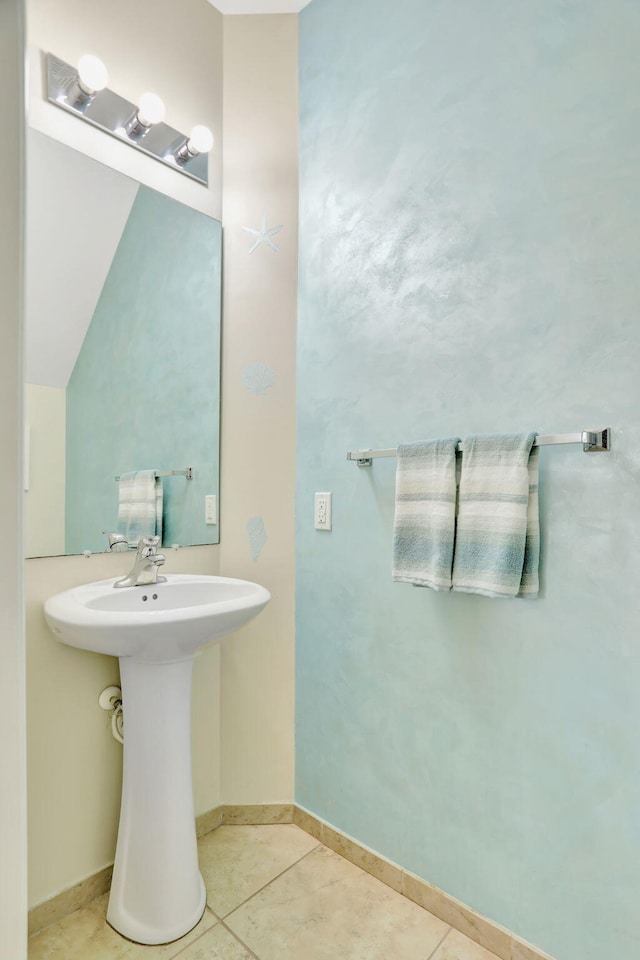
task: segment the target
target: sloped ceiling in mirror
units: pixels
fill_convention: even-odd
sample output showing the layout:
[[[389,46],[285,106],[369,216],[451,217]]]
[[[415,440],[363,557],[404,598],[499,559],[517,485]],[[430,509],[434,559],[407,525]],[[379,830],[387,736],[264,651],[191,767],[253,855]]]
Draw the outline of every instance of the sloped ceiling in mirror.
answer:
[[[138,189],[136,182],[31,129],[27,154],[29,193],[27,209],[27,260],[29,268],[26,296],[26,382],[66,389]]]

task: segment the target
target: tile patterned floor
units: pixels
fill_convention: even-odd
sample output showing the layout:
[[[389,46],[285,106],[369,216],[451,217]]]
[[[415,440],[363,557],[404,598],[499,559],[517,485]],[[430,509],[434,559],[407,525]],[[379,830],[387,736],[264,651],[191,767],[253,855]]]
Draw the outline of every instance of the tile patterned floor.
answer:
[[[208,906],[198,926],[179,942],[155,947],[133,944],[116,934],[105,922],[107,894],[30,938],[29,960],[236,960],[498,960],[492,954],[318,842],[296,826],[285,824],[261,826],[223,826],[202,838],[199,843],[201,871],[207,887]]]

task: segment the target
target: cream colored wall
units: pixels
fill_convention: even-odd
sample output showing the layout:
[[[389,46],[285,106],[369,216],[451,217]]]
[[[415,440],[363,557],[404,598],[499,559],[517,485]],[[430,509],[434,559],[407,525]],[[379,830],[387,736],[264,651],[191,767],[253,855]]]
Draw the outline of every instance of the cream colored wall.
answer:
[[[25,438],[26,448],[25,462],[28,473],[29,490],[25,492],[24,513],[24,553],[28,557],[64,555],[65,549],[65,473],[66,389],[30,384],[25,384],[25,422],[28,428]]]
[[[221,547],[185,549],[168,557],[168,571],[218,573],[260,581],[272,591],[273,600],[265,612],[243,631],[197,658],[194,674],[194,781],[197,814],[223,802],[287,801],[293,798],[294,724],[294,592],[295,353],[297,229],[297,19],[296,15],[225,18],[224,175],[225,245],[222,428]],[[35,905],[102,868],[113,859],[119,799],[121,748],[111,738],[106,717],[96,704],[100,690],[117,679],[117,661],[62,647],[47,633],[41,606],[48,595],[78,583],[121,574],[131,563],[125,555],[28,560],[26,579],[28,630],[30,905]],[[216,135],[213,170],[221,170],[222,19],[206,0],[185,0],[180,5],[139,0],[138,4],[81,4],[76,0],[31,0],[29,45],[49,50],[71,61],[87,50],[102,56],[111,71],[113,88],[132,98],[148,86],[165,97],[169,116],[186,129],[197,120],[210,124]],[[154,163],[42,101],[38,90],[32,93],[29,121],[37,128],[205,212],[221,216],[220,178],[215,174],[208,192]],[[243,384],[243,371],[257,361],[271,366],[276,381],[263,395],[250,392]],[[277,254],[264,245],[248,254],[253,239],[241,227],[258,227],[264,213],[269,227],[281,223]],[[256,564],[252,560],[246,521],[262,515],[268,538]],[[140,27],[146,13],[155,26],[149,31]]]
[[[222,648],[222,789],[225,802],[245,803],[292,800],[294,783],[294,565],[295,407],[295,342],[297,259],[297,15],[229,16],[224,19],[224,85],[223,220],[225,228],[224,289],[221,570],[224,574],[260,581],[274,596],[267,610]],[[243,384],[243,371],[256,361],[267,364],[275,373],[275,382],[262,394],[251,393]],[[281,248],[278,254],[264,244],[248,254],[253,239],[242,227],[258,228],[265,214],[268,228],[281,224],[284,228],[272,239]],[[256,563],[252,560],[246,522],[257,516],[263,517],[267,539]]]
[[[28,0],[27,36],[30,55],[30,86],[29,125],[164,193],[219,219],[221,215],[221,153],[222,15],[206,0],[135,0],[109,0]],[[43,97],[40,51],[50,52],[74,65],[83,53],[92,53],[102,58],[110,73],[109,87],[134,103],[147,89],[157,93],[165,101],[167,123],[186,133],[198,122],[210,127],[216,140],[209,160],[210,178],[209,190],[48,103]]]
[[[42,604],[48,595],[80,583],[121,574],[130,567],[130,557],[99,555],[87,560],[77,557],[30,560],[26,563],[28,750],[29,906],[36,905],[102,868],[114,858],[121,766],[120,746],[112,740],[104,714],[97,705],[98,692],[118,678],[117,661],[62,647],[53,640],[42,619]],[[102,56],[110,71],[112,88],[134,100],[145,88],[157,91],[166,102],[168,120],[183,130],[200,121],[210,126],[217,138],[211,157],[210,189],[205,189],[41,100],[41,87],[32,85],[28,121],[38,129],[187,204],[219,218],[221,210],[222,16],[205,0],[138,0],[135,4],[114,0],[109,4],[71,0],[30,0],[28,15],[28,46],[48,50],[73,63],[85,51]],[[221,803],[219,759],[219,649],[215,647],[197,657],[194,670],[193,723],[194,786],[197,814]],[[218,573],[219,553],[217,547],[200,547],[168,554],[166,569],[170,572]]]
[[[2,707],[3,733],[0,742],[0,960],[23,960],[26,956],[26,850],[24,674],[24,637],[22,607],[21,516],[22,491],[21,486],[21,280],[23,243],[22,188],[24,121],[22,79],[22,4],[17,0],[3,0],[0,4],[0,109],[0,125],[5,143],[12,146],[0,152],[0,322],[1,338],[0,361],[0,449],[2,456],[0,475],[0,528],[2,532],[2,550],[0,554],[0,703]]]

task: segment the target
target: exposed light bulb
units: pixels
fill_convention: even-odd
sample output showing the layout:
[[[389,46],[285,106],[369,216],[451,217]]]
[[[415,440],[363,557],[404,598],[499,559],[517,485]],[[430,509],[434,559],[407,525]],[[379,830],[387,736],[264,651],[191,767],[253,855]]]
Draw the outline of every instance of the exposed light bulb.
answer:
[[[104,63],[97,57],[93,55],[87,54],[82,56],[78,62],[78,82],[82,91],[89,96],[92,96],[106,87],[108,82],[108,72]]]
[[[165,113],[165,106],[160,97],[153,93],[148,92],[141,95],[139,106],[126,123],[123,133],[136,143],[140,143],[146,136],[151,128],[163,120]]]
[[[187,145],[188,150],[193,156],[201,153],[208,153],[212,148],[214,142],[214,138],[210,129],[203,125],[196,125],[191,129]]]
[[[141,96],[137,113],[137,117],[139,121],[143,126],[148,127],[160,123],[164,119],[165,113],[165,106],[160,97],[153,93],[147,92]]]
[[[191,129],[189,137],[184,139],[173,152],[172,158],[178,165],[185,165],[200,154],[209,152],[213,146],[214,138],[210,129],[203,125],[196,125]]]

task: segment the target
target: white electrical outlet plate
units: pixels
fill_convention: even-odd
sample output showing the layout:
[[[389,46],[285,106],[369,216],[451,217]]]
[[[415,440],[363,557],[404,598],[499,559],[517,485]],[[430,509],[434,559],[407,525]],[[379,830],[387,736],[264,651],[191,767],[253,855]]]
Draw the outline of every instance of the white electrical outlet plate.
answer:
[[[205,495],[205,523],[208,525],[215,525],[217,522],[216,495]]]
[[[315,504],[314,523],[315,529],[330,531],[332,528],[332,496],[331,492],[315,492]]]

